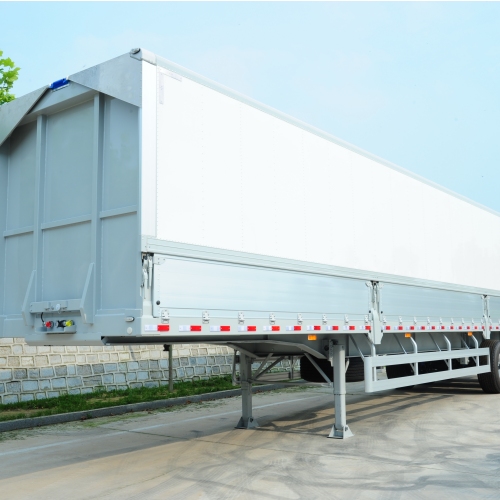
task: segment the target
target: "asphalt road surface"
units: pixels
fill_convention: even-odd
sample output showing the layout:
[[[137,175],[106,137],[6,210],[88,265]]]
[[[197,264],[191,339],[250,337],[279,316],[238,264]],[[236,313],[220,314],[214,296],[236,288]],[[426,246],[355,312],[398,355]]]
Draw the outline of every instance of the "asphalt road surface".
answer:
[[[362,384],[348,384],[348,423],[356,436],[344,441],[327,438],[333,419],[331,390],[324,387],[293,389],[255,395],[254,414],[261,426],[254,430],[234,430],[240,414],[240,398],[184,406],[170,411],[134,414],[127,417],[113,417],[0,434],[0,498],[5,499],[227,499],[263,498],[268,499],[437,499],[500,499],[500,395],[483,394],[474,378],[423,386],[407,391],[389,391],[373,395],[361,394]]]

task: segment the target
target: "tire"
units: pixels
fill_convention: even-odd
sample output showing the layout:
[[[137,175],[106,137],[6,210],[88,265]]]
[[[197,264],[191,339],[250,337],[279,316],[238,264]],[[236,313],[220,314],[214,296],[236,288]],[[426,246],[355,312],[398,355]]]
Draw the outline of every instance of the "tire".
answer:
[[[305,355],[300,360],[300,375],[302,379],[311,382],[325,382],[325,380]],[[356,382],[364,380],[364,365],[363,360],[360,358],[350,358],[349,365],[346,374],[346,382]],[[328,359],[319,359],[315,358],[315,361],[324,373],[329,377],[330,381],[333,381],[333,368]]]
[[[386,370],[387,378],[390,379],[401,378],[411,376],[413,375],[413,370],[410,364],[404,364],[402,365],[392,365],[386,366]],[[413,384],[397,389],[407,389],[415,386],[414,384]]]
[[[499,365],[500,349],[500,341],[496,340],[483,340],[480,347],[490,348],[490,362],[491,372],[488,373],[478,374],[478,380],[481,387],[485,393],[492,394],[500,394],[500,369]],[[487,357],[483,356],[480,359],[480,365],[487,365]]]
[[[361,357],[350,357],[349,360],[349,365],[346,374],[346,382],[359,382],[364,380],[364,363]]]

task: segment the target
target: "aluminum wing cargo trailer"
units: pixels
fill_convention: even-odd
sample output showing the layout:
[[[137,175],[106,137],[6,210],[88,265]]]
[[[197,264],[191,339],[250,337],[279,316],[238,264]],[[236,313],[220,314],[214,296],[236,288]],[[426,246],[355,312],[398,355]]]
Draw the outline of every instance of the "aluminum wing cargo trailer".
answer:
[[[301,375],[308,381],[334,382],[335,420],[331,437],[351,436],[345,414],[345,380],[364,380],[368,392],[477,374],[484,391],[500,393],[499,357],[500,339],[500,219],[497,213],[280,112],[245,97],[147,51],[137,49],[0,106],[0,337],[23,337],[30,345],[67,345],[207,343],[229,345],[238,353],[243,405],[239,427],[256,427],[251,408],[251,385],[284,357],[301,356]],[[377,369],[386,366],[387,379]]]

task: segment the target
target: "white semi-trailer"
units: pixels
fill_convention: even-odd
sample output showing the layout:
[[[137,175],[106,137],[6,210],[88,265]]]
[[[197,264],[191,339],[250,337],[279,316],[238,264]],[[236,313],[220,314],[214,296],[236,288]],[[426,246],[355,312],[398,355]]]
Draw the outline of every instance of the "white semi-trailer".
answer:
[[[282,113],[243,96],[146,51],[138,50],[75,74],[0,107],[0,337],[23,337],[30,345],[84,345],[201,343],[226,344],[238,351],[243,405],[239,428],[256,427],[251,408],[251,384],[286,356],[301,356],[301,375],[310,381],[334,381],[335,421],[330,437],[350,437],[345,411],[345,379],[364,380],[368,392],[474,375],[487,393],[500,393],[500,219],[499,214]],[[376,368],[386,366],[387,379],[381,377]],[[261,367],[252,373],[252,363],[262,359]]]

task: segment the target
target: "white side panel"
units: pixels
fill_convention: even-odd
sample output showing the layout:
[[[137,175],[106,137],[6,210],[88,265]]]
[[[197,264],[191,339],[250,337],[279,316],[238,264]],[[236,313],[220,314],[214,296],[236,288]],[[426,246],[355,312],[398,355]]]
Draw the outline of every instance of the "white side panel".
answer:
[[[142,62],[142,106],[140,111],[141,129],[141,142],[140,147],[141,169],[141,233],[147,235],[156,236],[156,216],[157,208],[156,204],[157,186],[157,142],[156,119],[156,95],[157,85],[156,66],[146,62]]]
[[[161,89],[157,101],[158,147],[158,212],[157,237],[161,239],[358,269],[481,288],[500,289],[500,217],[400,172],[188,79],[158,68]]]

